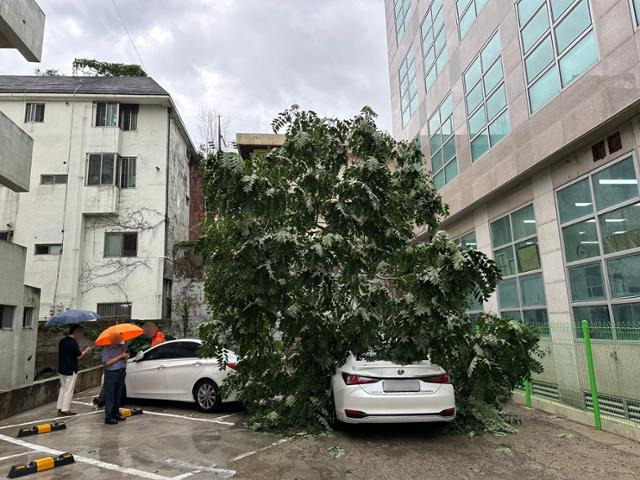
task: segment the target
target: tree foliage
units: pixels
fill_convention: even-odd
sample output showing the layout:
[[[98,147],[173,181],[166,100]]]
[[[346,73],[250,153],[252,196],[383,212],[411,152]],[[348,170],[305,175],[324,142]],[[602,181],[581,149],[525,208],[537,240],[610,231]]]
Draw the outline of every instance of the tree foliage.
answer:
[[[128,64],[103,62],[93,59],[79,58],[75,58],[72,64],[72,68],[75,75],[80,71],[87,75],[98,76],[129,77],[146,77],[147,73],[137,64]]]
[[[233,348],[242,358],[226,388],[236,388],[246,406],[249,422],[254,428],[287,431],[317,431],[326,427],[330,377],[352,351],[356,354],[373,350],[383,357],[405,364],[429,358],[452,373],[460,412],[478,428],[495,428],[495,409],[526,376],[540,368],[534,357],[538,340],[532,330],[521,323],[484,314],[474,324],[465,313],[472,295],[485,300],[494,290],[499,277],[497,266],[480,251],[460,249],[439,224],[448,211],[423,168],[423,155],[410,143],[398,142],[375,126],[375,114],[368,108],[349,120],[323,118],[295,106],[279,115],[273,122],[274,130],[286,132],[284,146],[246,161],[233,154],[209,155],[205,170],[206,194],[210,210],[199,246],[209,272],[205,289],[213,320],[201,328],[204,355],[221,355],[221,347]],[[415,225],[426,225],[431,235],[429,243],[414,242]]]

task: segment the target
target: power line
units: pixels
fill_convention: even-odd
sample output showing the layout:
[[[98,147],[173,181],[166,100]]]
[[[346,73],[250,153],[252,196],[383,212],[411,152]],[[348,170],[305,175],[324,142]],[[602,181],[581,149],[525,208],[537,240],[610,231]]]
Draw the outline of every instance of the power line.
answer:
[[[115,0],[111,0],[115,10],[129,39],[129,40],[142,67],[146,69],[144,63],[140,54],[137,49],[132,37],[122,16],[116,4]]]

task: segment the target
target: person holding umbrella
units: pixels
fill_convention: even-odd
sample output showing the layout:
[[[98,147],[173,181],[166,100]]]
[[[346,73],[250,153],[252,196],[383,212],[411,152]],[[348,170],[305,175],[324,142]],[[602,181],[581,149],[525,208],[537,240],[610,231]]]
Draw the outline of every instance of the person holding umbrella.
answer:
[[[58,370],[60,381],[60,388],[57,403],[57,412],[59,416],[76,415],[70,409],[79,367],[79,360],[91,351],[92,347],[88,347],[81,351],[78,342],[82,337],[82,327],[79,325],[71,325],[68,335],[63,338],[59,343],[58,350]]]
[[[104,392],[105,410],[105,424],[114,425],[126,419],[120,415],[120,404],[124,391],[126,372],[126,364],[129,358],[129,354],[126,350],[126,341],[133,339],[142,334],[142,329],[132,324],[118,324],[109,328],[102,332],[96,341],[96,345],[105,346],[101,356],[102,362],[105,367],[104,383],[103,388]]]

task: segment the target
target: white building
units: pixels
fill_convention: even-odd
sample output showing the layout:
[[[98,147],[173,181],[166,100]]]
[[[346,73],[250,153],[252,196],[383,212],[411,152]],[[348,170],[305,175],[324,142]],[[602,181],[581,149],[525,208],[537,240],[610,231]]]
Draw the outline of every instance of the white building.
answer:
[[[34,139],[30,191],[22,194],[0,187],[0,234],[27,248],[25,281],[41,289],[40,319],[46,318],[55,312],[73,308],[97,311],[103,318],[128,319],[160,319],[170,316],[172,265],[170,256],[174,242],[188,240],[189,216],[189,162],[195,150],[169,94],[149,77],[70,77],[0,76],[0,109]]]
[[[0,233],[0,389],[4,389],[33,380],[34,371],[39,299],[39,289],[25,285],[25,263],[27,250],[24,246],[8,242],[8,233]],[[0,49],[16,49],[29,61],[40,61],[44,31],[45,15],[34,0],[24,0],[19,2],[0,2]],[[31,138],[4,114],[0,107],[0,184],[5,191],[16,192],[27,192],[30,187],[30,176],[33,142]],[[10,53],[0,51],[0,61]]]

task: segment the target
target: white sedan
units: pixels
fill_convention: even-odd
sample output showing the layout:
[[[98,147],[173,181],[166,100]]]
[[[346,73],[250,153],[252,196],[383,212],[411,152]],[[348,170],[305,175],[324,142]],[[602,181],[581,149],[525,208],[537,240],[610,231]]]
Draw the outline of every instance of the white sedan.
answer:
[[[333,417],[334,423],[397,423],[420,422],[452,422],[456,414],[454,390],[446,371],[440,367],[425,362],[409,365],[399,365],[388,361],[359,359],[351,354],[345,364],[336,371],[331,380]]]
[[[165,342],[138,354],[128,360],[125,384],[126,388],[125,395],[129,398],[154,399],[188,402],[195,402],[200,411],[209,412],[217,410],[223,401],[218,392],[225,378],[232,373],[237,363],[237,356],[228,350],[228,367],[221,370],[216,358],[199,358],[197,353],[202,343],[199,339],[179,339]],[[231,401],[236,398],[232,394],[224,401]]]

